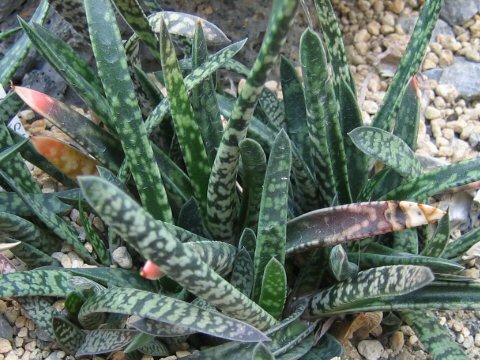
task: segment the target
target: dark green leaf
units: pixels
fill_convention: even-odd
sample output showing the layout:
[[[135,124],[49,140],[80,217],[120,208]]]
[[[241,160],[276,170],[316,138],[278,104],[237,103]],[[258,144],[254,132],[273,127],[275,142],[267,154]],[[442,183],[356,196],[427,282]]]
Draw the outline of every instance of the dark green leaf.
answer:
[[[462,348],[454,339],[446,327],[439,325],[438,320],[433,314],[416,311],[410,312],[402,312],[401,316],[412,329],[419,338],[421,342],[435,359],[450,360],[465,360],[469,359]]]
[[[134,330],[120,329],[98,329],[87,332],[84,340],[81,345],[77,350],[75,354],[76,357],[80,357],[104,353],[108,353],[119,350],[126,346],[138,332]]]
[[[460,237],[450,244],[448,244],[446,249],[441,256],[444,258],[451,259],[458,257],[462,255],[471,247],[480,241],[480,228],[477,228],[468,232]]]
[[[68,320],[63,317],[58,316],[53,317],[52,326],[56,341],[63,350],[69,354],[75,354],[76,350],[81,346],[85,339],[85,335],[80,328]]]
[[[422,250],[421,255],[435,257],[441,257],[447,246],[447,244],[450,238],[449,214],[448,210],[444,217],[438,222],[437,227],[433,236],[427,242],[424,249]]]
[[[207,238],[211,237],[203,222],[201,212],[198,203],[194,198],[191,198],[181,207],[177,222],[177,226],[191,232]]]
[[[18,272],[7,274],[3,274],[0,283],[0,298],[34,296],[47,296],[66,297],[73,289],[69,283],[71,275],[66,273],[54,270],[36,270],[34,271]]]
[[[417,229],[404,229],[406,230],[398,231],[393,233],[392,248],[396,250],[408,253],[414,254],[418,254],[419,248],[419,242],[418,238]]]
[[[352,263],[350,263],[347,254],[341,245],[335,245],[330,252],[329,261],[330,269],[336,280],[340,282],[347,279],[358,272],[357,266]],[[358,264],[355,260],[354,262]]]
[[[344,349],[342,345],[336,338],[331,335],[327,333],[320,340],[317,345],[312,348],[308,354],[301,358],[301,360],[330,360],[335,357],[344,357],[345,353]]]
[[[30,269],[35,268],[42,266],[59,266],[59,262],[51,257],[49,254],[42,251],[26,242],[22,242],[10,250],[13,254],[24,262]],[[2,242],[7,243],[13,243],[17,242],[17,239],[6,238],[2,238]]]
[[[91,244],[101,263],[105,265],[110,265],[110,258],[106,247],[102,239],[90,222],[88,218],[83,211],[82,201],[79,201],[79,205],[78,209],[80,213],[80,218],[82,225],[85,230],[86,238]]]
[[[230,279],[230,283],[234,286],[240,291],[248,297],[250,298],[253,287],[254,275],[254,271],[253,262],[247,250],[243,247],[237,254]]]
[[[159,341],[154,339],[149,342],[138,349],[141,353],[153,356],[157,356],[164,357],[168,356],[170,352],[169,352],[167,348],[163,343]]]
[[[113,10],[108,0],[85,0],[85,7],[93,49],[100,77],[108,100],[112,108],[113,117],[112,121],[121,141],[128,165],[132,174],[142,202],[146,209],[158,218],[172,223],[172,216],[161,177],[153,156],[153,152],[149,142],[138,103],[135,97],[132,83],[128,73],[128,68],[125,53]]]
[[[403,96],[402,102],[398,110],[397,118],[395,122],[395,127],[392,133],[400,138],[414,151],[415,151],[417,144],[417,139],[420,117],[420,98],[416,76],[414,74],[408,85]]]
[[[281,317],[285,303],[287,292],[287,279],[285,270],[280,262],[273,257],[267,264],[262,278],[261,290],[258,303],[264,309],[274,317],[278,319]]]
[[[263,343],[260,343],[255,346],[251,359],[254,360],[275,360],[274,356],[270,351]]]
[[[18,194],[11,192],[0,192],[0,211],[16,215],[22,217],[29,217],[34,215],[34,212],[26,205]],[[57,214],[62,214],[67,212],[72,207],[60,201],[56,195],[60,193],[50,193],[48,194],[30,194],[35,200],[48,210]]]

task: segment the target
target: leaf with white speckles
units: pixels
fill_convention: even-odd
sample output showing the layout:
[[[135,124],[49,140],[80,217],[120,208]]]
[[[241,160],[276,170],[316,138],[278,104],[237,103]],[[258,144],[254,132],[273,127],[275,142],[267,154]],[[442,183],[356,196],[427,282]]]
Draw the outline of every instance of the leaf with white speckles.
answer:
[[[184,162],[191,181],[195,196],[203,213],[206,209],[206,198],[208,179],[210,172],[210,167],[199,127],[196,121],[193,111],[178,63],[174,49],[165,26],[161,26],[160,31],[160,51],[162,66],[164,73],[166,87],[175,131],[182,153]]]
[[[87,332],[83,341],[76,351],[74,356],[80,357],[105,353],[109,353],[120,350],[126,346],[138,333],[137,331],[128,329],[98,329]]]
[[[85,197],[90,204],[112,230],[122,235],[123,238],[143,256],[157,265],[161,271],[194,294],[206,300],[219,308],[225,313],[236,318],[247,322],[261,329],[265,329],[273,325],[275,321],[272,317],[222,278],[201,260],[200,256],[186,245],[179,241],[173,226],[154,219],[132,199],[115,187],[104,180],[94,177],[81,177],[79,181]],[[206,281],[210,283],[210,286],[204,286]]]
[[[400,315],[409,326],[411,326],[415,333],[419,338],[422,343],[433,358],[445,360],[468,360],[469,358],[447,328],[439,324],[439,319],[430,312],[410,311],[412,312],[401,312]]]
[[[60,316],[53,317],[52,326],[55,338],[61,349],[70,354],[74,355],[77,350],[85,340],[85,335],[83,331],[76,325],[71,322],[65,318]]]
[[[139,316],[149,319],[163,322],[178,326],[182,326],[199,332],[209,334],[221,338],[245,342],[254,342],[268,339],[260,331],[240,321],[228,317],[217,312],[210,311],[182,301],[157,294],[128,288],[112,288],[104,291],[88,299],[82,307],[78,317],[80,323],[85,324],[89,322],[89,318],[98,316],[99,313],[113,313]]]
[[[7,52],[0,61],[0,82],[2,86],[7,86],[11,78],[27,56],[31,46],[28,36],[24,34]],[[30,23],[43,23],[47,17],[49,8],[49,4],[47,0],[43,0],[37,8],[30,21]]]
[[[353,312],[358,312],[355,310],[352,311],[351,306],[355,306],[357,302],[386,298],[410,293],[427,285],[434,280],[434,275],[428,267],[405,265],[407,266],[398,265],[400,266],[389,266],[370,269],[359,273],[357,277],[351,278],[341,283],[332,286],[317,293],[310,298],[308,307],[304,316],[307,318],[314,318],[323,316]]]
[[[274,356],[270,351],[263,343],[260,343],[255,346],[251,359],[252,360],[275,360]]]
[[[253,295],[254,299],[259,299],[261,291],[264,273],[268,262],[274,257],[283,265],[285,261],[285,245],[288,202],[288,192],[291,167],[291,154],[290,141],[285,133],[282,129],[277,136],[271,151],[266,171],[264,184],[261,198],[256,247],[254,256],[255,276],[255,282]]]
[[[112,122],[120,140],[125,154],[128,166],[133,176],[141,200],[146,209],[158,218],[172,223],[172,215],[163,183],[157,164],[154,160],[153,151],[150,144],[129,73],[125,52],[113,9],[108,0],[85,0],[85,8],[92,46],[98,70],[105,92],[108,101],[112,109]]]
[[[266,265],[262,280],[261,290],[259,298],[259,305],[267,311],[274,317],[278,319],[282,315],[287,293],[287,279],[285,270],[280,262],[273,257]]]
[[[3,274],[0,283],[0,298],[32,296],[66,297],[68,293],[72,291],[73,287],[68,283],[72,275],[54,270],[36,270],[34,271],[18,272],[7,274]]]
[[[360,127],[353,130],[348,134],[356,146],[366,154],[378,160],[391,167],[404,177],[411,178],[415,177],[421,174],[422,170],[421,165],[408,145],[402,139],[383,130],[372,127]]]
[[[239,142],[246,137],[248,128],[252,114],[267,77],[278,57],[282,46],[285,41],[291,23],[296,12],[297,1],[287,0],[275,0],[273,4],[269,25],[258,56],[237,99],[221,141],[212,169],[209,181],[207,199],[208,203],[207,212],[208,227],[215,238],[229,241],[233,234],[233,224],[236,217],[236,206],[237,202],[236,181],[240,154],[239,149]]]
[[[340,244],[335,246],[334,246],[330,252],[329,259],[329,267],[331,272],[337,281],[341,282],[356,274],[359,268],[355,265],[357,262],[350,263],[346,252]]]
[[[378,128],[389,131],[392,126],[392,121],[397,113],[407,86],[412,76],[419,71],[427,47],[439,16],[442,4],[442,0],[426,0],[422,8],[408,45],[401,59],[401,61],[394,77],[384,97],[382,106],[375,116],[372,125]]]
[[[462,255],[473,246],[480,241],[480,228],[476,228],[464,234],[457,239],[453,242],[449,244],[446,249],[441,256],[444,258],[451,259],[458,257]]]
[[[421,253],[421,255],[435,257],[442,257],[443,253],[447,247],[448,242],[450,239],[450,220],[448,210],[447,213],[438,223],[435,232],[431,238],[427,240],[424,248]]]

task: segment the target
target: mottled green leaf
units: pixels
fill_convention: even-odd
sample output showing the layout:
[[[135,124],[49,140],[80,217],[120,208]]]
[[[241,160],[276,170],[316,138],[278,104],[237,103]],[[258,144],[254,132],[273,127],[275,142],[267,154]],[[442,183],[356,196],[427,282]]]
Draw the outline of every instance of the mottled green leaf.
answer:
[[[404,252],[414,254],[418,254],[419,248],[419,241],[417,231],[417,229],[404,229],[406,230],[398,231],[393,233],[392,246],[393,249]]]
[[[157,60],[161,60],[158,49],[158,41],[141,6],[137,0],[114,0],[114,3],[119,11],[138,37],[146,44],[150,51]]]
[[[309,352],[316,342],[316,336],[309,331],[311,333],[307,337],[296,340],[298,342],[294,347],[284,354],[275,358],[281,360],[295,360],[300,359]]]
[[[265,266],[265,270],[262,279],[261,289],[258,304],[274,317],[278,319],[281,317],[285,303],[287,292],[287,279],[285,270],[280,262],[273,257]]]
[[[445,166],[426,172],[419,176],[401,185],[383,196],[384,199],[392,199],[405,200],[420,201],[433,195],[438,194],[451,188],[461,186],[476,181],[480,180],[480,157],[469,160],[466,160],[453,164]]]
[[[280,101],[275,93],[267,88],[264,88],[261,93],[259,97],[257,107],[254,111],[260,111],[267,122],[267,125],[269,125],[277,131],[281,129],[286,127],[285,122],[285,116],[283,102]]]
[[[421,253],[421,255],[435,257],[441,257],[447,246],[450,237],[449,215],[448,210],[444,217],[438,222],[437,226],[433,235],[426,243],[424,248]]]
[[[66,297],[73,289],[69,283],[71,275],[66,273],[54,270],[36,270],[34,271],[18,272],[2,275],[0,285],[0,298],[32,296],[45,296]]]
[[[349,132],[358,127],[363,125],[363,120],[354,91],[343,79],[339,84],[338,98],[340,106],[340,114],[342,134],[344,143],[346,158],[349,184],[353,199],[357,199],[360,192],[367,180],[368,176],[369,163],[366,155],[356,147],[352,140],[348,135]]]
[[[21,141],[15,144],[4,149],[0,152],[0,163],[5,162],[13,157],[13,155],[17,154],[22,147],[25,146],[29,139],[27,138],[26,138]]]
[[[162,69],[164,70],[165,84],[167,90],[173,122],[178,141],[182,152],[184,162],[191,181],[195,196],[202,210],[206,210],[206,197],[210,168],[204,144],[203,143],[199,126],[195,120],[195,116],[183,81],[183,77],[178,66],[177,60],[174,49],[165,26],[161,26],[160,37],[160,52],[162,63]]]
[[[158,87],[147,74],[143,71],[139,65],[134,65],[133,67],[135,72],[135,76],[138,81],[150,104],[152,108],[156,107],[164,98],[163,94]],[[142,111],[146,111],[143,108]]]
[[[401,230],[437,221],[443,216],[444,212],[428,205],[405,202],[385,201],[387,202],[372,202],[346,205],[312,211],[289,221],[287,227],[287,254],[299,251],[303,251],[313,247],[329,247],[347,241],[361,239],[389,232]]]
[[[295,68],[291,62],[286,57],[281,58],[280,70],[283,98],[285,113],[286,131],[293,144],[295,144],[299,150],[300,155],[306,163],[310,164],[311,156],[309,142],[305,101],[303,87]]]
[[[153,152],[149,142],[138,103],[136,99],[131,80],[129,76],[126,58],[119,30],[116,22],[114,12],[108,0],[95,1],[85,0],[85,7],[92,45],[99,73],[108,101],[112,108],[113,117],[112,121],[121,141],[128,165],[133,176],[141,200],[146,209],[157,218],[172,222],[172,216],[161,177],[153,156]]]
[[[155,220],[128,196],[105,181],[94,177],[83,177],[78,180],[87,200],[113,230],[120,234],[143,256],[159,266],[161,271],[196,295],[205,299],[213,305],[217,306],[227,314],[248,322],[262,329],[269,327],[275,323],[274,319],[223,279],[201,260],[199,256],[185,245],[178,241],[176,236],[161,222]],[[204,287],[205,280],[209,282],[212,286]],[[215,292],[210,291],[215,287]],[[241,308],[237,304],[242,304]]]
[[[209,239],[211,237],[206,228],[203,221],[200,209],[198,203],[194,198],[190,198],[182,207],[178,216],[177,225],[179,227]]]
[[[382,106],[373,119],[373,126],[387,131],[391,129],[392,121],[396,115],[408,83],[413,75],[418,72],[424,56],[434,28],[440,13],[442,4],[442,0],[427,0],[424,4],[414,29],[408,45],[401,59],[401,61],[394,77],[384,97]]]
[[[293,291],[294,296],[298,297],[306,294],[318,289],[324,278],[327,273],[328,267],[328,258],[329,252],[327,248],[318,248],[313,250],[310,254],[306,254],[307,257],[305,261],[305,265],[300,267],[299,272],[295,280]]]
[[[256,247],[256,235],[254,231],[252,229],[248,228],[244,228],[244,229],[240,237],[238,245],[239,249],[245,248],[249,253],[252,258]]]
[[[6,174],[0,171],[0,175],[30,208],[35,215],[56,235],[72,246],[81,258],[82,257],[87,263],[96,263],[80,241],[76,232],[68,223],[53,212],[49,211],[29,193],[24,193],[21,189],[17,187],[13,180]]]
[[[111,352],[120,350],[128,344],[138,332],[134,330],[122,329],[98,329],[96,330],[88,331],[85,336],[85,339],[75,353],[75,356],[80,357]]]
[[[330,74],[325,51],[322,41],[318,35],[309,28],[302,35],[300,43],[300,60],[302,67],[305,92],[305,101],[307,109],[307,121],[311,145],[312,162],[316,178],[320,186],[320,192],[325,206],[331,204],[334,196],[338,195],[340,203],[351,203],[351,196],[348,181],[345,152],[340,125],[340,116],[339,104],[336,98],[334,87]]]
[[[14,255],[20,259],[31,269],[43,266],[59,266],[59,262],[55,259],[53,259],[49,254],[51,253],[46,253],[33,246],[26,242],[22,242],[10,250]],[[15,243],[19,240],[15,239],[1,237],[2,243]]]
[[[261,198],[257,195],[262,192],[263,185],[267,166],[265,153],[260,145],[255,141],[251,139],[243,139],[239,145],[243,168],[242,185],[242,203],[239,217],[241,222],[240,229],[247,227],[254,229],[256,229],[259,219],[260,205]]]
[[[80,323],[88,323],[90,318],[105,312],[140,316],[145,318],[182,326],[218,337],[228,339],[247,342],[266,340],[266,336],[251,326],[216,312],[209,311],[182,301],[153,293],[127,288],[112,288],[104,291],[88,299],[83,306],[79,314]],[[132,301],[125,302],[125,297]]]
[[[330,360],[335,357],[344,357],[345,351],[341,343],[333,336],[327,333],[320,340],[305,356],[300,359],[305,360]]]
[[[52,321],[52,326],[56,341],[63,350],[69,354],[75,354],[77,350],[81,346],[85,339],[85,335],[80,328],[65,318],[60,316],[55,316]]]
[[[403,96],[402,101],[398,110],[397,118],[395,122],[395,127],[392,133],[400,138],[401,138],[414,152],[417,146],[417,140],[420,118],[420,96],[416,76],[414,74],[408,85]]]
[[[350,306],[354,306],[359,300],[366,301],[401,295],[410,293],[427,285],[433,281],[434,277],[430,269],[426,267],[416,266],[403,266],[389,266],[371,269],[360,272],[357,277],[351,278],[341,283],[332,286],[317,293],[309,300],[309,304],[304,315],[307,318],[314,318],[334,314],[344,313],[350,311]]]
[[[233,223],[236,216],[236,182],[239,160],[239,142],[245,138],[253,111],[266,79],[278,56],[281,48],[286,38],[287,33],[296,11],[297,2],[290,0],[277,0],[273,2],[271,18],[258,56],[233,108],[230,119],[224,132],[214,163],[210,177],[207,196],[208,204],[207,212],[208,218],[208,227],[214,237],[220,240],[230,240],[232,236]]]
[[[86,238],[92,246],[95,253],[102,264],[106,265],[110,265],[110,258],[106,247],[104,242],[100,236],[90,222],[88,218],[83,211],[82,201],[79,201],[78,209],[80,214],[80,218],[82,225],[85,230]]]
[[[457,239],[453,242],[447,245],[447,247],[441,256],[444,258],[451,259],[458,257],[462,255],[471,247],[480,241],[480,228],[476,228],[464,234]]]
[[[29,106],[35,111],[50,121],[62,131],[71,137],[77,142],[102,164],[113,171],[117,171],[123,156],[120,144],[111,134],[104,130],[84,116],[62,103],[40,92],[26,88],[20,87],[15,87],[14,90],[25,102]]]
[[[7,95],[0,100],[0,123],[8,123],[21,109],[24,105],[23,101],[11,90]]]
[[[419,338],[421,342],[426,348],[429,353],[436,359],[449,360],[465,360],[469,359],[460,345],[454,339],[447,328],[439,324],[439,320],[434,315],[429,312],[411,311],[413,312],[401,312],[401,316],[409,326],[411,326],[415,333]]]
[[[353,130],[348,134],[356,146],[366,154],[372,157],[376,160],[382,161],[386,165],[391,167],[403,176],[410,178],[420,175],[422,170],[421,165],[408,145],[401,139],[393,135],[386,131],[372,127],[360,127]]]
[[[35,330],[39,339],[47,341],[54,341],[54,336],[53,331],[51,326],[53,317],[58,314],[57,310],[52,305],[52,300],[47,298],[35,296],[37,297],[27,297],[17,298],[16,300],[20,305],[28,318],[34,321],[36,328]]]
[[[195,118],[201,132],[206,151],[210,164],[213,164],[217,149],[222,137],[223,127],[221,122],[220,113],[215,93],[215,89],[212,77],[210,76],[201,83],[192,89],[191,100],[195,115]],[[196,30],[192,47],[192,68],[196,69],[208,60],[208,55],[206,41],[201,23],[197,21]]]
[[[34,215],[34,213],[23,201],[18,194],[11,192],[0,192],[0,211],[16,215],[22,217],[29,217]],[[72,207],[60,201],[56,195],[57,193],[49,193],[47,194],[30,194],[37,202],[42,204],[42,206],[52,212],[59,214],[66,213]]]
[[[231,58],[241,50],[247,39],[239,41],[226,47],[209,57],[207,61],[192,71],[189,75],[185,77],[184,82],[187,91],[191,91],[195,87],[211,75]],[[164,120],[169,111],[169,104],[168,99],[164,99],[152,112],[145,121],[147,132],[149,134]]]
[[[0,61],[0,82],[2,86],[6,87],[16,71],[21,65],[30,50],[31,44],[27,36],[24,34],[14,44],[3,57]],[[35,12],[31,18],[29,23],[43,23],[47,16],[49,8],[49,4],[47,0],[43,0],[38,6]]]
[[[330,250],[329,261],[330,270],[337,281],[341,282],[347,279],[358,272],[358,267],[354,264],[349,262],[347,254],[341,245],[337,245]],[[355,260],[354,263],[359,264]]]
[[[346,84],[348,84],[352,92],[355,93],[355,82],[352,75],[351,75],[340,28],[336,15],[332,6],[331,1],[327,0],[315,0],[316,11],[320,24],[331,62],[334,75],[333,80],[335,85],[339,86],[342,81]]]
[[[254,271],[253,262],[247,250],[244,248],[237,253],[234,264],[232,272],[230,279],[230,283],[234,286],[240,291],[248,297],[250,297],[252,292],[254,276]]]
[[[111,115],[108,103],[104,96],[104,91],[99,78],[85,61],[67,44],[46,29],[38,25],[31,26],[21,20],[20,23],[25,32],[39,52],[86,104],[105,124],[111,128]]]
[[[254,360],[275,360],[274,356],[270,351],[263,343],[260,343],[255,346],[251,359]]]
[[[288,203],[288,190],[291,165],[291,156],[290,141],[283,129],[277,136],[271,151],[266,171],[260,206],[260,210],[257,234],[257,239],[254,260],[255,272],[254,299],[258,299],[260,295],[264,272],[268,262],[274,257],[283,265],[285,261],[285,243]]]
[[[168,356],[170,352],[169,352],[167,348],[163,343],[159,341],[154,339],[149,342],[138,349],[141,353],[153,356],[157,356],[164,357]]]

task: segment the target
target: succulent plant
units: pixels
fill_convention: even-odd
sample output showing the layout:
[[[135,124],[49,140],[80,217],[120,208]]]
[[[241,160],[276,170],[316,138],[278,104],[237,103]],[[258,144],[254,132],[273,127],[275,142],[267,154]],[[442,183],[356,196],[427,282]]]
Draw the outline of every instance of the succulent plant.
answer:
[[[144,1],[145,9],[135,0],[95,0],[51,3],[84,34],[88,34],[96,61],[96,71],[71,48],[38,23],[45,16],[49,4],[43,0],[30,23],[20,20],[23,36],[0,63],[0,81],[6,85],[31,44],[56,70],[83,101],[98,124],[43,93],[16,86],[0,103],[0,179],[5,192],[0,193],[0,229],[3,241],[29,268],[1,276],[0,296],[18,299],[45,339],[54,340],[64,350],[79,357],[122,350],[132,359],[142,354],[165,357],[184,342],[210,346],[187,357],[193,359],[326,359],[343,354],[342,344],[327,332],[336,319],[361,319],[365,312],[387,312],[384,328],[397,329],[403,321],[410,324],[435,359],[458,359],[467,357],[429,311],[437,309],[479,309],[480,286],[462,275],[462,255],[478,241],[477,229],[450,243],[448,213],[429,205],[430,197],[480,180],[479,158],[425,172],[415,156],[420,106],[415,77],[440,10],[441,0],[426,0],[407,49],[372,126],[363,125],[339,27],[329,0],[314,0],[322,30],[306,29],[300,40],[301,75],[286,57],[280,60],[283,101],[263,86],[271,69],[276,64],[298,4],[293,0],[275,0],[263,44],[251,70],[233,59],[245,42],[226,45],[226,36],[215,25],[187,14],[163,12],[156,1]],[[22,107],[24,102],[70,137],[77,150],[57,142],[45,152],[45,139],[22,140],[4,124]],[[44,195],[25,165],[25,158],[65,185],[66,190]],[[215,84],[215,72],[223,68],[247,77],[236,99]],[[51,255],[66,242],[91,267],[63,269]],[[74,207],[79,209],[90,250],[62,215]],[[162,70],[146,74],[137,52],[140,40],[149,50]],[[112,266],[112,253],[124,246],[133,258],[133,270]],[[115,18],[117,10],[135,32],[124,44]],[[97,215],[108,225],[104,233],[94,228],[85,213]],[[57,298],[64,299],[65,311],[56,311],[50,304]],[[159,90],[159,83],[166,88],[166,96]],[[225,46],[212,54],[212,46]],[[224,128],[220,117],[229,119]]]

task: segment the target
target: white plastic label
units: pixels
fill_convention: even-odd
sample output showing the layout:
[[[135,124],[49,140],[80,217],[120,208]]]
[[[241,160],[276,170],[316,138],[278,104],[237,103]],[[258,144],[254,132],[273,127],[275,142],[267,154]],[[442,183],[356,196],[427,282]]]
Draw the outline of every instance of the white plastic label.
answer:
[[[8,127],[13,130],[20,135],[24,137],[28,137],[28,135],[21,121],[17,115],[15,115],[8,123]],[[0,86],[0,99],[4,98],[6,95],[6,93],[3,87],[4,86]]]

